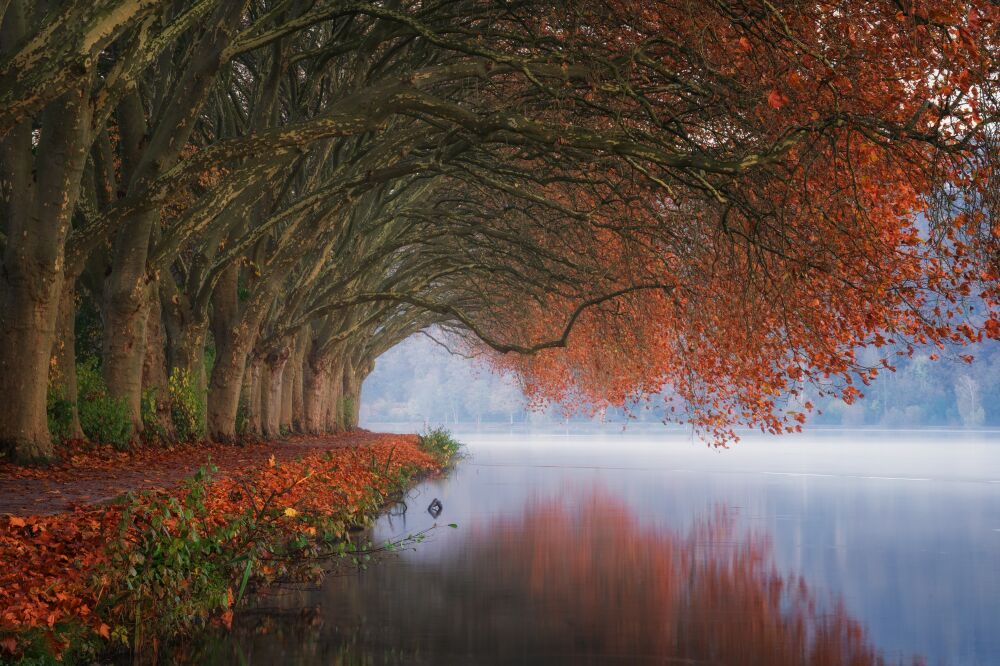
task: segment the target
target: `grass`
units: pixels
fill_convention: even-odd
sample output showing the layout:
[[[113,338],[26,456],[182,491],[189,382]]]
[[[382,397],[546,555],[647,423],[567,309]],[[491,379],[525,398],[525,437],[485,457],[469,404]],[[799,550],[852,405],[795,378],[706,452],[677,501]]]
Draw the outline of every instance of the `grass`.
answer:
[[[450,431],[442,426],[435,428],[429,428],[423,433],[418,436],[418,444],[421,449],[431,455],[443,467],[449,466],[462,457],[464,449],[463,445],[455,439]]]

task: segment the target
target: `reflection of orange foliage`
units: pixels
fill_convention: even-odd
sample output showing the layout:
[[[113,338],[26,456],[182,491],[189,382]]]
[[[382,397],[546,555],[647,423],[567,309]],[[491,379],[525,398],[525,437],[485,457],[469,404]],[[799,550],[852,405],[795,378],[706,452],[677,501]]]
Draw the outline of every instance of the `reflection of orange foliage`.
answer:
[[[537,608],[530,631],[543,643],[562,639],[589,654],[653,656],[658,659],[728,664],[849,664],[857,666],[886,663],[870,643],[861,624],[848,616],[842,605],[820,604],[801,579],[780,576],[773,563],[767,539],[740,533],[725,510],[693,526],[687,534],[643,528],[622,504],[605,494],[597,493],[577,505],[555,501],[534,504],[522,516],[493,524],[473,536],[468,559],[476,569],[489,570],[481,579],[516,598],[525,594],[524,606]]]
[[[205,503],[209,510],[207,521],[220,525],[251,509],[252,499],[243,490],[252,486],[261,497],[277,492],[272,512],[262,518],[265,528],[279,535],[316,534],[311,524],[319,518],[334,518],[346,525],[359,520],[391,489],[392,478],[403,466],[428,471],[438,469],[437,463],[417,446],[416,437],[395,435],[367,435],[359,447],[307,447],[291,449],[304,455],[292,460],[280,449],[284,461],[267,464],[264,457],[221,447],[214,451],[220,455],[259,458],[257,466],[234,469],[211,484]],[[93,574],[106,562],[108,540],[115,537],[122,505],[82,507],[72,512],[46,516],[0,516],[0,634],[53,626],[70,621],[87,624],[107,639],[108,628],[95,611],[100,600],[116,591],[105,590]],[[168,468],[184,462],[182,457],[163,454],[159,464]],[[264,456],[273,445],[257,447]],[[191,456],[190,449],[178,448],[181,455]],[[155,476],[155,470],[147,468],[147,473]]]

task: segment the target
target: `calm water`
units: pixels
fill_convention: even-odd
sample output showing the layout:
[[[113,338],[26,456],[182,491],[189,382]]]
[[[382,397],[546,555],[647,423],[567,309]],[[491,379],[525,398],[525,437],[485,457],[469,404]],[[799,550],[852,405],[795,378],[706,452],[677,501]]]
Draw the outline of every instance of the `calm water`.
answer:
[[[206,663],[286,664],[869,664],[887,663],[1000,664],[1000,435],[835,433],[786,439],[747,439],[731,450],[715,451],[681,436],[464,435],[471,454],[448,478],[425,483],[409,495],[406,514],[383,517],[375,529],[376,540],[396,537],[437,524],[458,523],[458,529],[438,528],[415,551],[394,555],[364,572],[329,577],[318,590],[287,591],[259,599],[257,610],[239,617],[234,633],[204,646],[197,660]],[[436,497],[444,507],[436,520],[425,509]]]

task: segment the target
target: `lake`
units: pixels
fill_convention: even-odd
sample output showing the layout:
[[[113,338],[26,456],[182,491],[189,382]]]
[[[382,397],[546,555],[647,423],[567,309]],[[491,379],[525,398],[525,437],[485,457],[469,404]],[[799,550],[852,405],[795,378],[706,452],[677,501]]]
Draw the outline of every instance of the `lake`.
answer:
[[[1000,435],[994,433],[928,432],[821,432],[786,438],[747,437],[730,450],[714,450],[675,431],[601,434],[458,433],[470,452],[448,477],[425,482],[410,493],[405,506],[380,519],[373,531],[376,542],[437,526],[415,549],[387,556],[366,570],[328,577],[318,589],[280,590],[255,599],[255,609],[239,616],[233,633],[205,643],[198,658],[201,663],[292,664],[993,664],[1000,664]],[[434,498],[442,504],[437,518],[426,510]]]

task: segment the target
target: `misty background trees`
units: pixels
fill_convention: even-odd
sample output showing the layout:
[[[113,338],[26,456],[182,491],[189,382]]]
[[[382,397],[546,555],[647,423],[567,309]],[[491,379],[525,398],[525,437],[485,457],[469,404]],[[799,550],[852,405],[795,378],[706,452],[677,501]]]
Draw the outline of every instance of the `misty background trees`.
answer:
[[[409,425],[509,426],[541,428],[586,424],[655,424],[667,418],[663,407],[671,401],[669,394],[650,400],[633,402],[627,409],[609,408],[594,414],[567,414],[557,403],[531,409],[516,376],[494,373],[482,360],[453,353],[422,334],[409,338],[380,357],[363,386],[361,416],[363,425],[390,423]],[[896,373],[882,373],[866,390],[866,398],[849,406],[838,399],[808,394],[802,397],[816,402],[818,413],[811,420],[815,425],[830,427],[874,427],[897,428],[947,427],[960,428],[1000,427],[1000,350],[984,345],[971,365],[954,357],[932,362],[929,350],[899,361]]]

